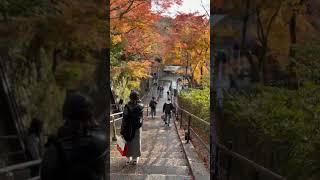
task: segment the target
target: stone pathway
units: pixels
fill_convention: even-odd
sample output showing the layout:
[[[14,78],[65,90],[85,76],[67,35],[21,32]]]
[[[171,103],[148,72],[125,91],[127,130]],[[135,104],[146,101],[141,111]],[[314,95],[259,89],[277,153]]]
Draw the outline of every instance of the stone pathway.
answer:
[[[125,165],[126,161],[126,158],[121,156],[115,147],[114,142],[112,146],[111,151],[110,179],[115,180],[164,180],[190,180],[191,176],[187,161],[180,142],[179,137],[173,123],[171,122],[170,127],[165,127],[163,121],[160,117],[162,114],[162,107],[165,100],[166,94],[164,94],[164,98],[161,98],[157,106],[157,114],[154,120],[153,118],[145,116],[145,120],[142,129],[142,149],[142,155],[139,162],[136,166],[132,165]],[[163,91],[166,92],[167,88]],[[150,97],[146,100],[149,101]]]

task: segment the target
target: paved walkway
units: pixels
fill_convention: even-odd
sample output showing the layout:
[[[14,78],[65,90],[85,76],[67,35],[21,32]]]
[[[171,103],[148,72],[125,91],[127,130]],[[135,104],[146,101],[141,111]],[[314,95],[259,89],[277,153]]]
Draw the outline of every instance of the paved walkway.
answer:
[[[116,150],[115,145],[112,145],[111,152],[111,162],[110,171],[112,180],[138,180],[142,179],[153,180],[190,180],[191,176],[187,161],[180,142],[179,137],[173,123],[171,122],[170,127],[165,127],[163,121],[160,117],[162,114],[162,107],[166,97],[166,93],[168,86],[165,87],[164,96],[160,100],[157,107],[157,114],[154,120],[153,118],[145,116],[145,120],[142,129],[142,149],[142,155],[139,162],[136,166],[132,165],[125,165],[126,161],[126,158],[121,156],[119,152]],[[146,100],[149,101],[150,97]]]

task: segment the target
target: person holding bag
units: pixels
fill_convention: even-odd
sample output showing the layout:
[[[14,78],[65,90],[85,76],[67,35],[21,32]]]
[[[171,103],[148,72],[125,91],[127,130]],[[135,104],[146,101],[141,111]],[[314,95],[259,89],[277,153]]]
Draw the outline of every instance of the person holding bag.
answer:
[[[139,96],[138,92],[134,91],[132,91],[129,97],[130,101],[125,105],[123,113],[123,118],[121,127],[121,131],[120,133],[123,137],[125,139],[128,150],[127,149],[126,157],[128,158],[127,162],[127,166],[129,164],[137,165],[139,158],[141,155],[141,128],[143,124],[143,107],[144,107],[139,98]]]

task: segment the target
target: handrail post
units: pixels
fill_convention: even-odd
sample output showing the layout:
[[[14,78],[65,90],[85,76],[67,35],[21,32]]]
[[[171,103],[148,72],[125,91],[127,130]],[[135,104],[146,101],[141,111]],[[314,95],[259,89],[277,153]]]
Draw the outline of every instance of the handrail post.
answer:
[[[233,160],[232,156],[229,156],[227,166],[227,171],[226,169],[227,173],[226,171],[227,175],[226,173],[227,177],[227,180],[231,179],[230,178],[232,163],[232,158]],[[233,147],[231,146],[233,146],[232,141],[229,141],[228,143],[228,147],[231,151]]]
[[[147,105],[147,118],[149,115],[149,107]]]
[[[14,180],[14,174],[10,171],[11,172],[7,172],[6,175],[6,180]]]
[[[189,143],[190,137],[190,127],[191,123],[190,125],[191,121],[191,115],[189,115],[188,121],[188,125],[187,138],[187,143]]]
[[[184,111],[180,110],[181,111],[180,122],[180,130],[182,127],[182,120],[183,112]]]
[[[110,117],[112,118],[113,126],[113,134],[112,141],[117,141],[116,135],[116,131],[115,122],[114,116]]]
[[[219,178],[219,168],[218,170],[219,166],[218,167],[219,159],[219,148],[216,144],[215,147],[215,156],[214,161],[215,159],[214,166],[214,180],[218,180]]]

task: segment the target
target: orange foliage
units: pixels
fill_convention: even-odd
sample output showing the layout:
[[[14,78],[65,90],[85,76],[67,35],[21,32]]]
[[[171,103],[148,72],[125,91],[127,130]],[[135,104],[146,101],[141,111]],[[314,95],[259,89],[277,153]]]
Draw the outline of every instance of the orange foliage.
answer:
[[[195,13],[191,14],[179,14],[176,18],[164,17],[157,13],[151,11],[151,0],[128,0],[124,1],[116,0],[111,0],[111,10],[110,14],[111,18],[111,37],[114,44],[121,43],[124,48],[123,54],[126,60],[129,60],[127,64],[134,69],[142,69],[142,64],[146,67],[152,65],[149,64],[139,63],[146,59],[150,60],[159,55],[164,61],[164,63],[169,64],[186,65],[186,58],[189,58],[189,64],[191,64],[192,72],[196,81],[201,79],[200,69],[202,69],[203,75],[208,72],[209,52],[209,22],[206,18]],[[171,6],[175,3],[181,4],[183,0],[157,0],[153,2],[161,6],[165,9]],[[129,61],[133,54],[134,58],[138,58],[139,61]],[[142,78],[142,75],[138,73],[137,77]]]

